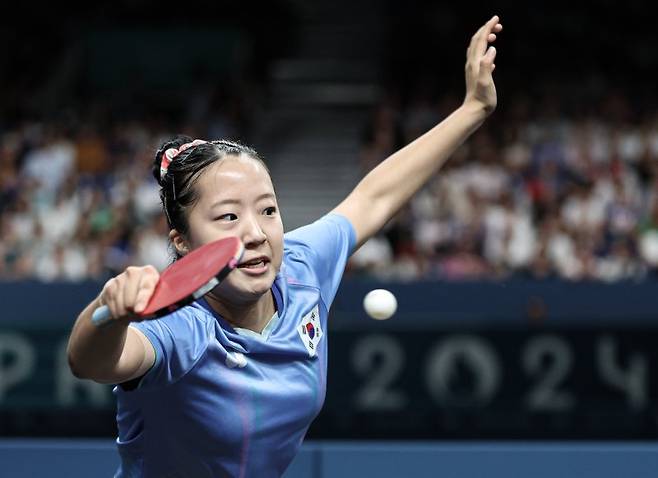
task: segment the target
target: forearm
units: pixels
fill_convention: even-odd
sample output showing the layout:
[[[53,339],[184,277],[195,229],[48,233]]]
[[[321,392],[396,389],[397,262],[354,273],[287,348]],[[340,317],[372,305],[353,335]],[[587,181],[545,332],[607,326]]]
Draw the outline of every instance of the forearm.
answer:
[[[354,192],[382,213],[377,215],[389,219],[435,174],[458,147],[482,124],[486,116],[484,109],[464,104],[432,129],[382,162],[361,181]]]
[[[482,124],[486,117],[494,111],[497,104],[497,96],[492,74],[495,67],[496,49],[487,45],[496,40],[496,35],[503,29],[496,14],[474,34],[469,45],[465,69],[466,91],[464,104],[438,125],[382,162],[361,181],[347,198],[332,211],[346,217],[354,227],[356,238],[355,250],[380,230],[426,183],[463,142]]]
[[[356,235],[356,250],[385,225],[416,192],[434,175],[451,155],[482,123],[487,115],[486,110],[475,103],[466,103],[456,110],[438,125],[382,162],[367,175],[363,179],[346,199],[333,210],[349,219],[354,227]]]
[[[91,316],[96,308],[100,306],[99,298],[95,298],[81,313],[75,323],[69,339],[67,351],[69,363],[72,371],[77,377],[91,379],[99,381],[111,381],[113,373],[118,367],[126,341],[128,333],[128,323],[123,321],[112,321],[104,327],[96,327],[91,320]]]

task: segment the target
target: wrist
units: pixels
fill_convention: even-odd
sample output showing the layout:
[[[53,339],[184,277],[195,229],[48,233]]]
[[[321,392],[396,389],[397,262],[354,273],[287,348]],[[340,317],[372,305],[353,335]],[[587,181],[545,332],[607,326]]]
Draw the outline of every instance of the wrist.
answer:
[[[454,112],[462,119],[462,123],[466,125],[467,129],[471,133],[478,129],[484,122],[488,115],[486,109],[478,102],[465,100],[463,104]]]
[[[458,109],[459,109],[464,116],[475,123],[479,126],[486,119],[490,113],[482,102],[475,100],[467,98]]]

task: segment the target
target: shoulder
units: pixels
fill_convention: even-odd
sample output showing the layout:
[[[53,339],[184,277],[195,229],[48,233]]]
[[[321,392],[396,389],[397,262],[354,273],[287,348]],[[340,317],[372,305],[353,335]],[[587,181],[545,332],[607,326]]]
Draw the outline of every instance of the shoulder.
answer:
[[[340,214],[331,212],[327,214],[310,224],[300,227],[288,232],[284,236],[284,251],[299,256],[307,255],[313,257],[317,257],[319,253],[327,249],[334,249],[339,247],[344,242],[350,249],[353,248],[356,242],[356,235],[355,230],[349,219]]]
[[[140,388],[156,385],[164,385],[174,383],[187,373],[204,355],[209,345],[213,326],[211,320],[212,316],[199,303],[194,303],[160,318],[131,324],[131,326],[141,331],[153,345],[155,353],[155,362],[149,371],[142,377]]]
[[[284,239],[291,241],[303,241],[308,234],[318,230],[335,229],[339,230],[341,229],[354,232],[354,228],[349,219],[345,216],[336,212],[329,212],[313,222],[290,231],[284,235]]]
[[[152,334],[157,336],[161,341],[164,336],[174,336],[180,340],[184,340],[188,338],[193,340],[207,338],[207,332],[212,325],[213,316],[203,307],[196,302],[181,308],[167,315],[157,319],[131,324],[147,335],[147,337]]]
[[[194,302],[177,310],[159,319],[163,324],[174,324],[185,323],[191,325],[207,325],[209,321],[213,318],[209,311],[197,302]]]
[[[293,230],[284,235],[284,255],[282,269],[282,273],[289,278],[293,278],[297,283],[317,286],[320,278],[326,275],[326,271],[332,270],[339,266],[350,254],[356,242],[356,234],[353,226],[347,218],[337,213],[329,213],[312,223]]]

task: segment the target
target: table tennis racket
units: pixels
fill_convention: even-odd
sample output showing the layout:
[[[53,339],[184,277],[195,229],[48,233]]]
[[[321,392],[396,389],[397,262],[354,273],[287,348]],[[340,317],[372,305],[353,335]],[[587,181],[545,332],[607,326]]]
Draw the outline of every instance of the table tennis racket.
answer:
[[[162,272],[154,291],[145,309],[137,315],[143,317],[154,318],[166,315],[198,299],[216,287],[238,264],[244,251],[244,247],[239,238],[229,237],[211,242],[193,250],[172,264]],[[112,319],[110,309],[105,305],[96,309],[92,315],[92,322],[99,327]]]

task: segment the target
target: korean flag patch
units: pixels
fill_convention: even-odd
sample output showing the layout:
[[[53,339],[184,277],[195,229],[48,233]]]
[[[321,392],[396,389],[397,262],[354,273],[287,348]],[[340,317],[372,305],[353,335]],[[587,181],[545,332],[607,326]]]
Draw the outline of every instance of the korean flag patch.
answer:
[[[303,343],[309,354],[309,357],[314,357],[317,352],[317,347],[324,332],[321,330],[320,321],[319,308],[317,304],[310,312],[303,317],[297,329]]]

